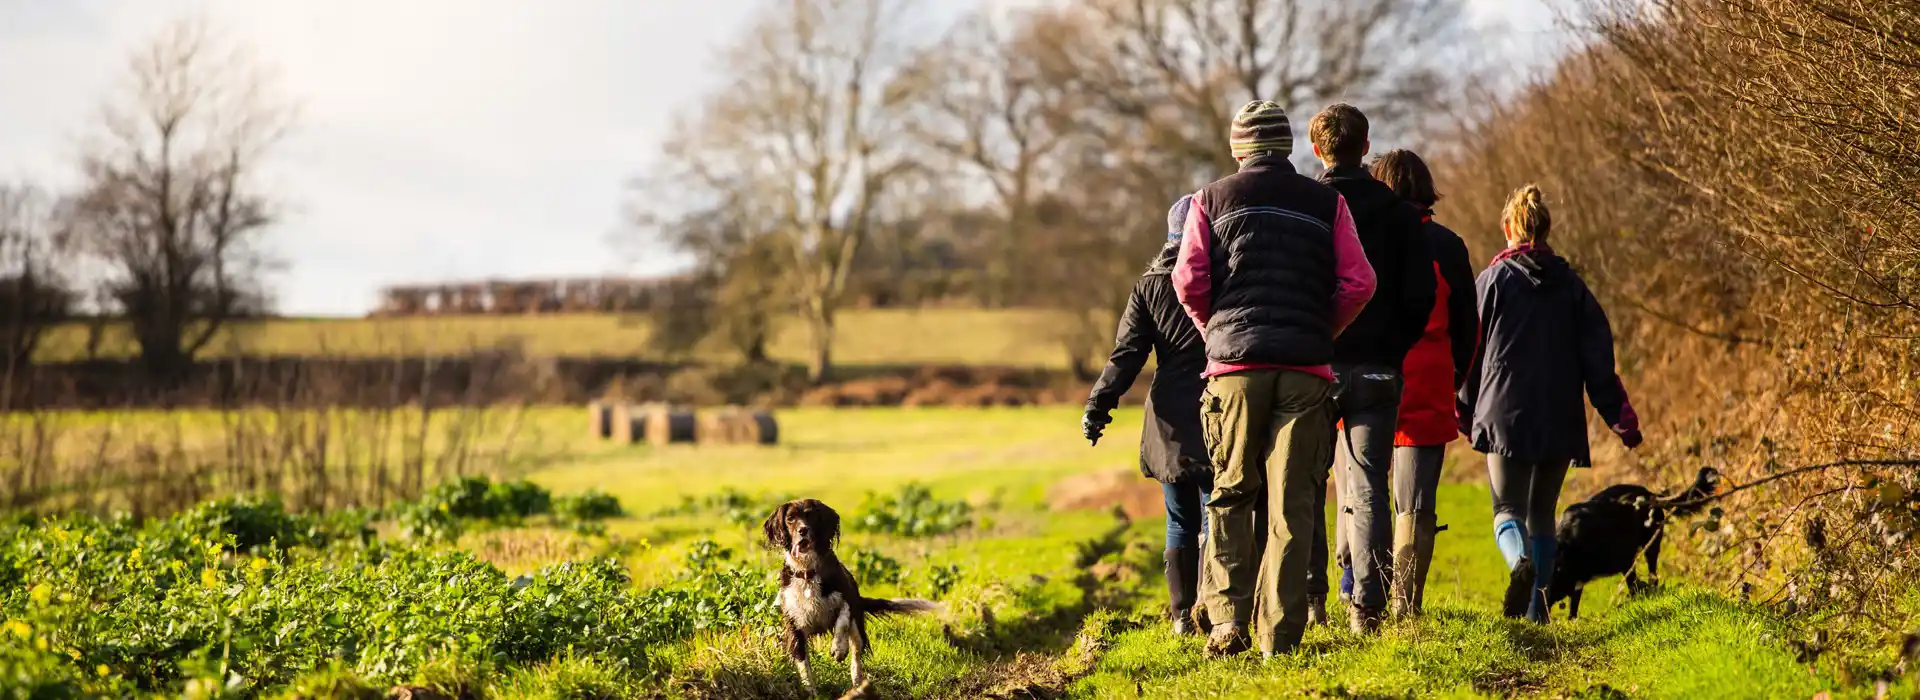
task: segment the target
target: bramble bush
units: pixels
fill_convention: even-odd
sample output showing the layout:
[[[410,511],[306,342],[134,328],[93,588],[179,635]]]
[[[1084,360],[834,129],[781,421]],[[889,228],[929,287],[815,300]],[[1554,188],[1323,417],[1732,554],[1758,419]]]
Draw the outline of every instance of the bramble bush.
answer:
[[[930,490],[922,484],[906,484],[895,494],[867,494],[859,513],[852,521],[853,528],[861,531],[885,533],[910,537],[931,536],[950,533],[972,525],[972,507],[963,500],[941,500],[934,498]]]
[[[757,526],[777,505],[793,499],[790,495],[777,493],[754,496],[731,487],[724,487],[717,492],[700,498],[684,496],[679,504],[656,511],[655,516],[681,516],[708,513],[718,514],[730,523],[739,526]]]
[[[451,542],[457,539],[470,523],[478,522],[516,525],[531,517],[551,515],[559,522],[569,524],[589,534],[598,534],[598,521],[623,515],[624,511],[615,497],[595,490],[555,498],[545,489],[529,481],[493,482],[485,477],[463,477],[434,487],[416,501],[398,504],[393,509],[402,534],[405,538],[430,542]]]
[[[624,516],[624,510],[617,498],[594,489],[585,492],[557,497],[553,502],[553,511],[560,519],[578,522],[589,522]]]
[[[866,584],[882,583],[896,584],[901,581],[904,571],[899,561],[877,551],[864,549],[855,551],[850,569],[856,581]]]
[[[381,688],[405,682],[435,665],[507,670],[577,655],[615,673],[645,673],[648,648],[710,629],[772,626],[773,587],[765,572],[735,565],[730,550],[709,547],[677,580],[654,590],[634,590],[622,565],[611,559],[569,562],[542,569],[517,582],[469,553],[371,538],[364,517],[334,519],[287,513],[271,500],[230,499],[201,505],[176,517],[142,523],[82,516],[0,525],[0,688],[0,697],[87,697],[153,694],[246,698],[286,686],[354,682]],[[431,508],[436,512],[520,515],[547,498],[523,487],[463,483]],[[500,506],[471,507],[474,492]],[[606,513],[607,499],[581,512]]]

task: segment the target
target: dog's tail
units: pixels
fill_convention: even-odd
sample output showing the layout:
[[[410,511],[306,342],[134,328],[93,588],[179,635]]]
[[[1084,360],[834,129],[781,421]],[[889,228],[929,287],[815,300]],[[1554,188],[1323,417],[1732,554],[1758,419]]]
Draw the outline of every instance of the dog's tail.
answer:
[[[929,600],[905,598],[897,599],[873,598],[862,598],[861,608],[865,613],[872,616],[880,616],[935,613],[943,609],[940,604]]]
[[[1721,475],[1715,468],[1708,466],[1700,469],[1694,482],[1686,489],[1676,496],[1660,500],[1659,505],[1674,516],[1687,516],[1695,514],[1704,509],[1718,490]]]

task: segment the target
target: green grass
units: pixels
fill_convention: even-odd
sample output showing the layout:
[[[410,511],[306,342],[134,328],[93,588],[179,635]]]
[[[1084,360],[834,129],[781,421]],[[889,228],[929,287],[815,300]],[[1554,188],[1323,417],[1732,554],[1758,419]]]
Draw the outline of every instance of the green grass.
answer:
[[[648,345],[649,325],[644,317],[613,314],[558,314],[554,315],[330,319],[281,319],[231,324],[211,342],[204,354],[209,357],[260,355],[327,357],[386,357],[396,355],[459,355],[482,349],[513,347],[534,356],[576,356],[656,358]],[[1066,366],[1064,353],[1047,336],[1049,314],[1045,311],[952,309],[846,310],[840,317],[834,348],[835,361],[847,365],[967,364],[1060,369]],[[88,330],[78,323],[53,328],[35,354],[42,361],[82,360],[87,354]],[[769,350],[774,359],[804,363],[810,356],[810,333],[804,324],[790,320],[780,324]],[[124,324],[108,324],[100,339],[97,356],[107,358],[131,357],[137,349]],[[731,354],[719,348],[701,354],[710,359]]]
[[[1094,449],[1078,438],[1074,411],[1061,409],[797,411],[780,414],[787,443],[775,448],[583,447],[579,461],[531,475],[558,493],[596,487],[618,495],[631,513],[644,514],[729,487],[756,496],[784,494],[821,498],[851,517],[868,491],[889,491],[913,480],[928,484],[939,498],[965,498],[984,509],[981,527],[946,537],[912,539],[848,532],[841,554],[873,549],[901,561],[907,572],[900,585],[866,585],[869,595],[924,594],[932,567],[956,564],[962,573],[940,617],[876,622],[871,672],[884,696],[1257,697],[1280,695],[1492,697],[1512,696],[1657,697],[1804,697],[1832,688],[1844,696],[1870,696],[1871,687],[1838,687],[1831,670],[1799,664],[1788,643],[1797,632],[1764,609],[1740,604],[1716,592],[1674,580],[1661,592],[1629,600],[1609,581],[1589,588],[1581,621],[1539,627],[1498,618],[1495,610],[1505,571],[1486,531],[1490,505],[1477,462],[1457,454],[1441,496],[1441,520],[1452,527],[1440,536],[1423,620],[1391,624],[1379,637],[1363,639],[1331,627],[1311,630],[1302,653],[1273,660],[1206,661],[1197,639],[1170,637],[1160,616],[1165,594],[1159,570],[1160,518],[1127,523],[1101,511],[1048,512],[1047,488],[1067,476],[1132,467],[1138,413],[1123,413],[1110,438]],[[658,676],[640,683],[646,691],[674,696],[789,697],[799,693],[798,680],[773,639],[744,634],[714,636],[660,651]],[[640,585],[656,580],[698,539],[710,538],[773,570],[777,556],[757,546],[757,527],[707,512],[613,521],[614,533],[646,541],[626,556]],[[816,652],[815,667],[824,691],[845,690],[845,668]],[[1570,494],[1591,491],[1576,475]]]

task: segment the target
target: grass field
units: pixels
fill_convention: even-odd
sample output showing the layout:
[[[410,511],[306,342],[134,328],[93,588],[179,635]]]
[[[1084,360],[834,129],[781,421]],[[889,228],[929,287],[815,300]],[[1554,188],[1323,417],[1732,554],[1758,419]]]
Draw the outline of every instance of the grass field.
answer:
[[[538,316],[468,316],[346,319],[284,319],[230,324],[207,348],[206,357],[253,355],[376,357],[467,353],[480,348],[515,347],[534,356],[651,357],[646,318],[613,314],[567,314]],[[1065,368],[1064,356],[1055,343],[1045,340],[1047,312],[1014,310],[926,309],[922,310],[848,310],[841,315],[834,349],[835,361],[848,365],[959,364]],[[89,330],[79,323],[52,328],[36,354],[44,362],[86,358]],[[809,332],[801,322],[782,323],[769,349],[775,359],[802,363],[809,357]],[[137,349],[123,324],[106,326],[97,346],[99,358],[130,357]]]
[[[958,566],[958,583],[940,597],[947,611],[939,617],[876,622],[872,670],[881,696],[1004,697],[1258,697],[1311,694],[1338,696],[1808,697],[1829,688],[1844,696],[1870,696],[1871,687],[1839,686],[1831,669],[1799,663],[1788,642],[1799,633],[1765,610],[1677,580],[1653,595],[1628,601],[1609,584],[1591,588],[1580,621],[1539,627],[1499,619],[1494,608],[1504,569],[1484,529],[1490,510],[1485,490],[1468,479],[1443,487],[1441,517],[1453,528],[1440,536],[1424,620],[1390,625],[1380,637],[1364,639],[1328,627],[1310,631],[1303,653],[1272,660],[1204,660],[1198,639],[1171,637],[1163,621],[1164,587],[1158,570],[1162,520],[1125,521],[1103,510],[1048,511],[1049,488],[1070,476],[1131,468],[1138,413],[1122,415],[1111,437],[1094,449],[1078,438],[1075,413],[1060,409],[920,410],[784,412],[783,445],[772,448],[672,448],[582,447],[576,461],[531,475],[557,493],[596,487],[619,496],[637,516],[612,522],[614,535],[642,540],[625,555],[638,585],[646,585],[708,538],[773,572],[777,557],[757,545],[759,509],[740,517],[712,511],[645,515],[730,488],[769,500],[786,494],[819,498],[850,515],[868,493],[920,481],[941,498],[965,498],[982,512],[979,527],[953,535],[917,539],[849,532],[840,547],[844,559],[869,550],[897,559],[906,570],[899,585],[865,583],[870,594],[924,593],[936,567]],[[772,639],[743,633],[704,637],[663,652],[671,671],[642,691],[673,696],[790,697],[799,694],[798,678]],[[826,692],[845,689],[845,669],[816,652],[815,667]],[[1574,475],[1567,492],[1580,495],[1598,488]],[[1479,467],[1458,457],[1449,469],[1477,472]],[[510,569],[539,563],[502,561]]]

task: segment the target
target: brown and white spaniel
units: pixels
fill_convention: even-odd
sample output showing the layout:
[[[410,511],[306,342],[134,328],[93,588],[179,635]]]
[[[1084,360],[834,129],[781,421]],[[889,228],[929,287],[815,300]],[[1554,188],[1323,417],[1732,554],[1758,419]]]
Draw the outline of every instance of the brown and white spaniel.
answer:
[[[832,632],[831,654],[836,661],[848,661],[852,684],[857,688],[864,682],[863,660],[870,643],[865,624],[868,617],[932,612],[938,609],[937,603],[916,599],[879,599],[862,597],[850,572],[835,555],[832,547],[839,534],[840,517],[833,509],[818,500],[804,499],[781,504],[763,523],[767,545],[784,551],[784,562],[780,573],[778,601],[784,624],[784,647],[798,668],[803,683],[811,690],[813,686],[809,663],[808,641],[811,637]]]

